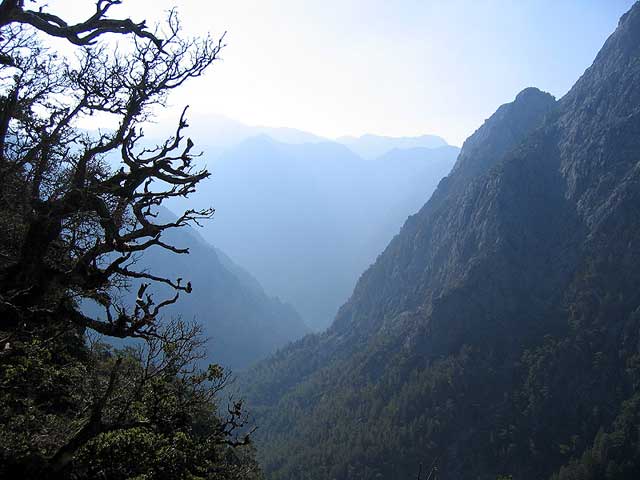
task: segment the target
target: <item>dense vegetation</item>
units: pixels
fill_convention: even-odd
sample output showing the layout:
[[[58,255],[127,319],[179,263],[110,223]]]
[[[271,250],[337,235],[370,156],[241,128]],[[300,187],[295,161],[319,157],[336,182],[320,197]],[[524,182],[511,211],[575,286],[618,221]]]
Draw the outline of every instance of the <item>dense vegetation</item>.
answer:
[[[166,239],[164,233],[210,217],[212,210],[188,210],[177,218],[162,220],[157,212],[166,199],[189,195],[209,173],[196,167],[190,139],[184,139],[185,115],[180,118],[174,136],[157,146],[144,145],[141,127],[157,106],[163,106],[168,92],[204,72],[218,57],[222,44],[209,39],[184,38],[175,12],[170,12],[166,23],[152,31],[143,23],[110,17],[119,0],[98,0],[85,21],[71,25],[50,11],[45,3],[5,0],[0,3],[0,384],[0,478],[219,479],[261,478],[246,435],[246,418],[241,401],[218,407],[218,395],[229,377],[217,364],[202,368],[203,347],[199,327],[177,320],[162,320],[162,311],[193,290],[190,281],[137,268],[138,257],[150,247],[181,254],[189,252]],[[99,114],[115,119],[116,129],[91,133],[78,127],[81,118]],[[48,46],[55,36],[78,48],[68,57]],[[128,339],[129,348],[115,349],[107,344],[114,338]],[[100,307],[100,316],[79,307],[89,301]],[[121,37],[118,50],[106,42],[111,33]],[[122,294],[132,288],[138,295],[130,304]],[[108,163],[105,154],[118,152],[117,165]],[[153,291],[158,283],[167,287],[168,291]]]
[[[435,463],[444,478],[591,479],[636,479],[640,474],[640,441],[638,392],[640,349],[640,230],[640,136],[640,4],[626,14],[593,63],[569,93],[559,101],[535,89],[524,89],[513,102],[502,106],[466,143],[452,172],[361,279],[328,332],[303,339],[264,362],[247,375],[244,385],[260,426],[258,454],[270,479],[306,479],[415,478],[421,467]]]
[[[5,478],[68,478],[86,479],[101,478],[118,479],[141,478],[191,479],[202,478],[260,479],[260,471],[253,459],[251,448],[243,438],[234,438],[245,421],[240,403],[233,405],[229,412],[218,410],[217,397],[229,378],[220,367],[213,365],[205,370],[194,369],[193,361],[200,359],[199,343],[195,337],[197,332],[178,322],[163,329],[162,338],[119,351],[97,341],[87,341],[82,332],[57,324],[13,338],[10,350],[3,352],[0,370],[0,435],[3,440],[0,450],[0,477]]]

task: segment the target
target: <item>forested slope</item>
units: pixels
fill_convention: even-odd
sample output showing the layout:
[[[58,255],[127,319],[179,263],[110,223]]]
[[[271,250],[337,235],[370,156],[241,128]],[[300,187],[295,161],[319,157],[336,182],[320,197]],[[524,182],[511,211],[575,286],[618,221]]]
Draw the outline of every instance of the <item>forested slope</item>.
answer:
[[[258,442],[263,464],[272,479],[409,478],[416,475],[420,464],[436,460],[442,477],[494,479],[502,474],[521,479],[556,478],[638,478],[640,464],[637,421],[638,415],[640,281],[640,8],[637,4],[624,17],[591,66],[567,95],[557,102],[537,89],[525,89],[512,103],[501,107],[464,145],[452,174],[442,181],[429,202],[409,220],[373,266],[364,275],[326,333],[305,338],[259,365],[243,381],[260,426]]]

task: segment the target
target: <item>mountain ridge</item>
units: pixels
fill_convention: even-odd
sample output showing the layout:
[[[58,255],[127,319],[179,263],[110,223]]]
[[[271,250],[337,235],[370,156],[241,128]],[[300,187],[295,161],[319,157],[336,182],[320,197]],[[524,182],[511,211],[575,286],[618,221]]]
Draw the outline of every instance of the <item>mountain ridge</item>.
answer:
[[[316,329],[324,328],[350,294],[360,273],[375,260],[375,256],[397,231],[408,215],[429,196],[439,181],[452,167],[458,149],[448,146],[434,149],[396,150],[379,159],[364,160],[342,144],[331,142],[292,145],[279,142],[267,136],[257,136],[245,140],[213,161],[211,165],[212,176],[188,201],[180,199],[176,209],[215,206],[215,220],[206,225],[202,233],[251,272],[271,295],[275,295],[292,304],[310,326]]]
[[[149,249],[137,260],[136,269],[153,271],[157,275],[172,279],[181,278],[191,282],[193,290],[190,294],[182,296],[176,304],[168,306],[164,313],[165,318],[180,317],[186,321],[198,323],[202,328],[204,337],[208,339],[206,346],[206,361],[220,364],[232,370],[241,370],[272,353],[290,341],[296,340],[310,331],[293,307],[266,293],[258,281],[248,272],[237,264],[223,252],[206,241],[195,228],[187,225],[184,229],[167,231],[164,238],[169,244],[189,249],[189,254],[179,255],[160,249]],[[175,221],[175,215],[164,207],[157,210],[158,218],[168,221]],[[172,291],[167,287],[157,285],[153,296],[160,298],[171,295]],[[130,304],[135,303],[135,287],[123,299]]]
[[[336,138],[336,142],[343,144],[349,148],[358,155],[368,160],[379,158],[393,149],[403,149],[420,147],[425,148],[436,148],[449,145],[443,138],[436,135],[426,134],[418,136],[408,136],[394,137],[381,135],[365,134],[358,137],[354,136],[344,136]]]
[[[512,103],[501,107],[463,146],[457,165],[418,214],[411,216],[374,265],[362,275],[350,300],[342,306],[332,326],[324,333],[306,337],[258,365],[245,379],[246,394],[263,428],[258,440],[265,470],[274,479],[313,478],[394,478],[415,476],[419,463],[437,458],[441,473],[451,478],[494,479],[505,474],[521,479],[636,478],[640,468],[639,437],[624,427],[640,417],[639,378],[640,246],[637,241],[640,221],[640,136],[640,4],[636,4],[624,17],[591,66],[559,102],[536,89],[525,89]]]
[[[428,134],[416,136],[394,136],[367,134],[358,137],[345,135],[337,138],[333,138],[290,127],[275,127],[259,125],[248,125],[236,120],[217,114],[203,114],[195,112],[190,118],[190,135],[196,144],[204,146],[206,150],[221,153],[225,150],[236,146],[248,138],[265,135],[280,143],[298,145],[330,142],[344,145],[360,157],[361,148],[357,145],[374,142],[373,150],[366,145],[364,151],[368,153],[362,158],[371,159],[380,156],[394,148],[410,148],[416,146],[435,148],[448,145],[446,141],[438,135]],[[164,132],[159,130],[160,126],[151,126],[150,133],[151,138],[162,138],[172,132]]]

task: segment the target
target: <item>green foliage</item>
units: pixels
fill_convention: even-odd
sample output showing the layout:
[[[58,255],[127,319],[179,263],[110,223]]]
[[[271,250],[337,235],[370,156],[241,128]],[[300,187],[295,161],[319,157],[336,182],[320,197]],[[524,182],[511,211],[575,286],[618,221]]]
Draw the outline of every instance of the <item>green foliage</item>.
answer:
[[[86,343],[78,331],[39,331],[12,345],[2,356],[0,367],[0,436],[0,478],[36,478],[43,475],[64,478],[226,479],[261,478],[250,445],[238,436],[244,421],[239,410],[223,418],[218,412],[216,397],[229,377],[217,364],[202,370],[193,367],[194,356],[187,352],[199,344],[183,324],[174,324],[173,341],[168,334],[164,340],[118,350],[96,342]]]
[[[189,195],[209,173],[196,167],[191,150],[194,143],[181,134],[187,126],[183,111],[173,137],[151,148],[141,146],[142,126],[156,106],[163,106],[169,91],[202,74],[216,59],[223,45],[208,38],[184,38],[175,11],[168,12],[166,23],[151,33],[144,24],[111,17],[109,10],[121,1],[97,0],[95,13],[75,26],[56,16],[45,2],[6,0],[0,12],[0,479],[260,479],[249,441],[241,401],[219,410],[219,394],[230,377],[217,365],[200,370],[203,353],[199,327],[160,318],[159,312],[193,290],[189,280],[166,278],[135,266],[140,254],[153,245],[174,253],[189,253],[160,239],[162,233],[211,216],[212,210],[188,210],[172,221],[160,222],[156,210],[169,198]],[[78,121],[97,112],[110,116],[119,127],[109,132],[89,132],[78,127]],[[47,36],[59,37],[83,48],[68,58],[48,46]],[[127,348],[116,349],[94,338],[95,331],[109,337],[130,338]],[[114,50],[98,41],[109,33],[131,40]],[[149,287],[154,283],[165,285],[173,292],[162,301],[155,300]],[[80,303],[90,301],[101,307],[101,315],[91,315]],[[119,152],[121,163],[114,168],[104,158],[110,152]],[[127,305],[122,295],[135,284],[136,300]]]
[[[21,344],[17,343],[10,344],[11,352],[5,351],[0,364],[0,404],[4,407],[0,411],[0,436],[3,440],[0,465],[23,464],[36,471],[43,466],[45,458],[53,455],[63,438],[70,435],[78,426],[74,418],[74,410],[86,408],[85,395],[87,369],[79,357],[84,354],[72,332],[45,338],[38,336],[29,338]],[[60,349],[64,343],[74,347],[67,349]]]
[[[578,458],[574,458],[566,465],[560,468],[559,472],[553,476],[552,480],[593,480],[597,479],[614,480],[632,480],[640,477],[640,394],[636,393],[629,400],[624,402],[620,412],[609,431],[600,430],[593,441],[592,445]]]

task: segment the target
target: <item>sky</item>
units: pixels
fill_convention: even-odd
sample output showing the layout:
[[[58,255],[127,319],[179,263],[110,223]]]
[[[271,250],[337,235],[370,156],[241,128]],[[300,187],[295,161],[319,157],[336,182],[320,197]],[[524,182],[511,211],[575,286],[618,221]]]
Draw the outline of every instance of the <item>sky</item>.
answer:
[[[329,138],[368,133],[392,136],[435,134],[458,146],[502,104],[511,101],[524,87],[535,86],[559,98],[566,93],[591,62],[621,16],[633,4],[633,0],[229,0],[126,0],[111,15],[128,16],[137,21],[144,19],[150,24],[161,18],[165,10],[176,5],[186,31],[196,36],[208,33],[216,37],[227,31],[221,60],[214,64],[207,74],[173,93],[169,103],[175,110],[188,103],[195,117],[201,119],[211,114],[222,115],[249,125],[296,128]],[[82,16],[78,0],[49,0],[49,11],[65,11]],[[162,121],[175,111],[169,110],[158,115]]]

